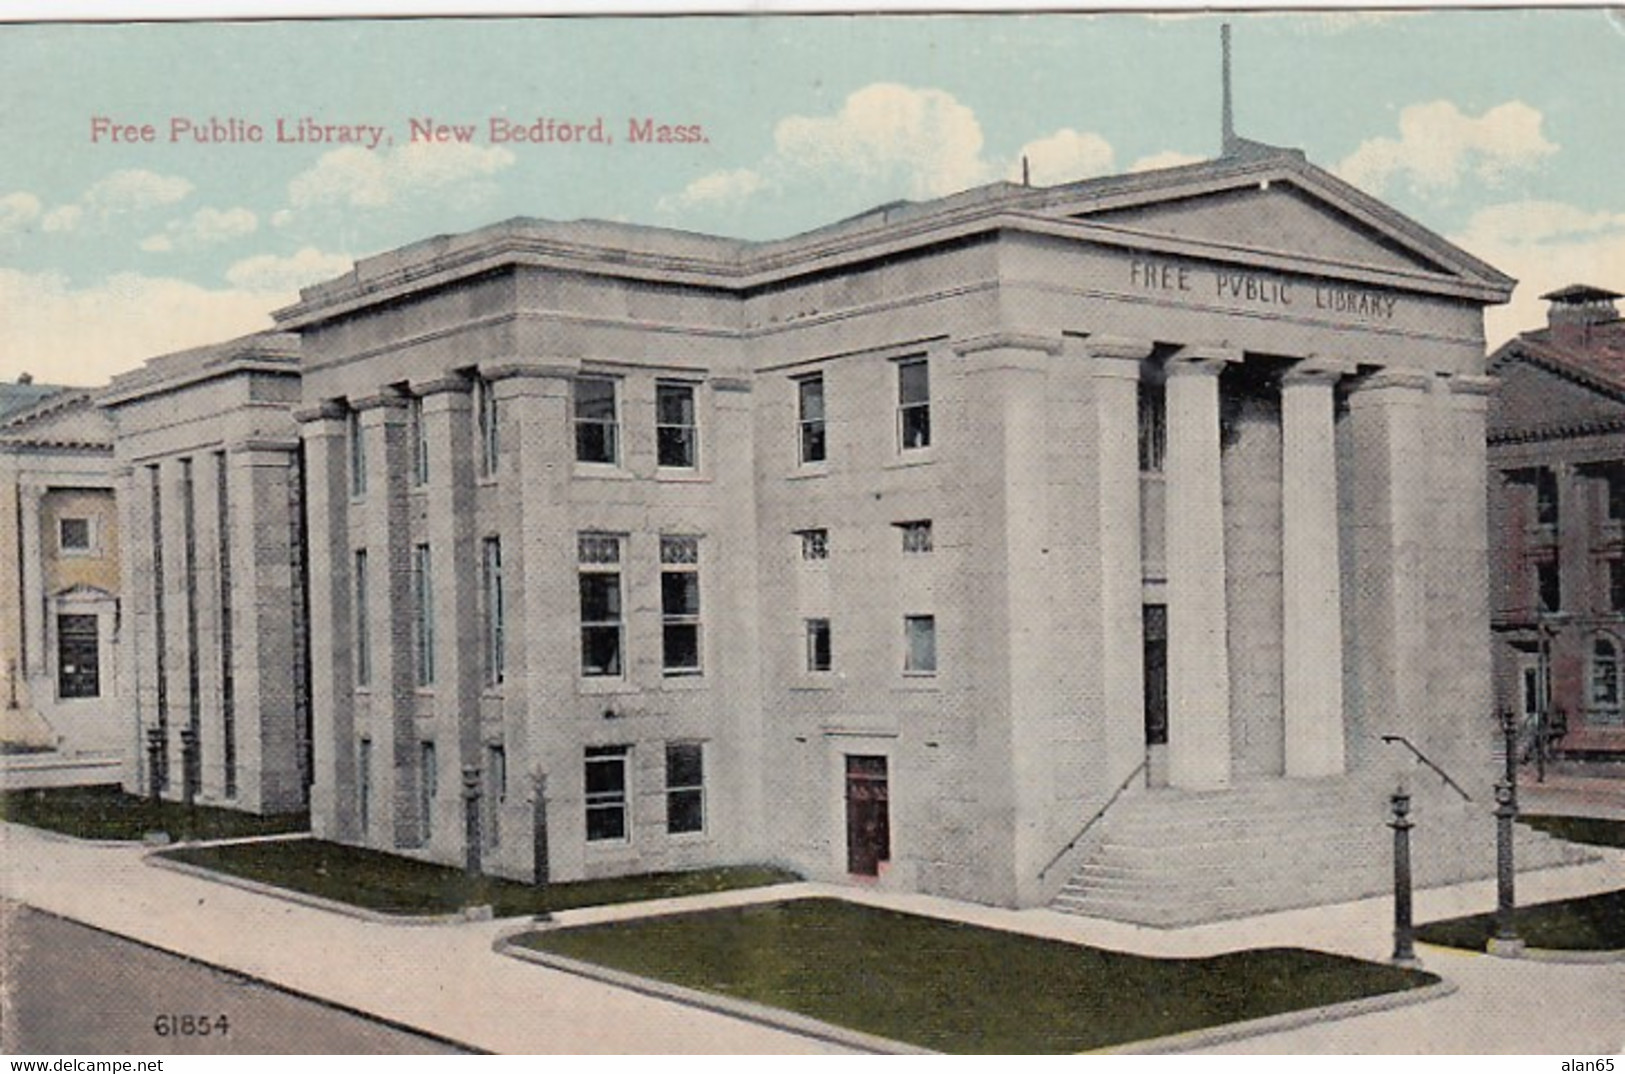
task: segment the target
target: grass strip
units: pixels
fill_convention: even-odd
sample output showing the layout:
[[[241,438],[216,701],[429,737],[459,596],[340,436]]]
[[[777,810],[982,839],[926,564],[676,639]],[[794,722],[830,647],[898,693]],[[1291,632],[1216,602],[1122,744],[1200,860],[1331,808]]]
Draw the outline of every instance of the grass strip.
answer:
[[[1583,897],[1521,906],[1516,909],[1514,919],[1518,934],[1528,946],[1563,951],[1625,951],[1625,889]],[[1418,928],[1417,937],[1428,943],[1483,952],[1495,931],[1495,913],[1486,913],[1428,923]]]
[[[1606,847],[1625,848],[1625,821],[1604,818],[1545,815],[1526,815],[1519,818],[1520,822],[1560,839],[1572,842]]]
[[[1439,980],[1431,974],[1300,949],[1259,949],[1197,959],[1161,959],[1137,956],[817,897],[527,934],[517,941],[531,948],[693,988],[773,1006],[846,1027],[950,1053],[1071,1053],[1420,987]]]
[[[164,831],[177,841],[235,838],[305,831],[309,826],[308,813],[261,815],[209,806],[188,806],[172,801],[153,802],[148,798],[127,794],[117,785],[10,790],[0,794],[0,820],[51,830],[83,839],[117,841],[139,841],[146,833]]]

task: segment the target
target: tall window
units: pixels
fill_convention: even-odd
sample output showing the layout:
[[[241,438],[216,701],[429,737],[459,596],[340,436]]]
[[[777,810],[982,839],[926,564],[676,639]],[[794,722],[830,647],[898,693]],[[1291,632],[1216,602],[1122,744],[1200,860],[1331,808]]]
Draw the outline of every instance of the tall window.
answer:
[[[420,758],[419,787],[420,797],[419,808],[420,838],[422,842],[429,842],[433,831],[433,806],[438,793],[438,773],[436,747],[434,741],[422,741],[420,745]]]
[[[502,570],[502,552],[500,538],[488,537],[482,541],[482,583],[484,622],[484,653],[485,679],[488,686],[503,683],[505,656],[505,612]]]
[[[354,668],[355,686],[362,687],[369,685],[371,680],[371,657],[369,611],[368,552],[364,549],[356,549],[353,554],[354,637]]]
[[[818,528],[798,531],[797,536],[799,542],[801,558],[807,561],[820,561],[827,560],[829,555],[828,529]]]
[[[1163,471],[1166,448],[1166,395],[1164,385],[1141,381],[1138,388],[1138,418],[1139,468],[1142,473],[1159,473]]]
[[[657,385],[656,411],[657,435],[657,460],[659,466],[673,468],[696,468],[698,458],[698,432],[696,416],[694,387],[689,384],[663,383]]]
[[[483,832],[487,845],[493,847],[500,845],[500,811],[506,800],[507,790],[507,769],[505,747],[500,744],[487,745],[487,754],[484,775],[484,814],[485,820]]]
[[[1561,590],[1559,565],[1558,560],[1554,557],[1534,562],[1534,567],[1539,611],[1543,613],[1555,613],[1561,610]]]
[[[669,675],[699,674],[701,669],[700,624],[700,595],[698,569],[699,538],[690,536],[662,536],[660,543],[662,567],[661,577],[663,645],[663,671]]]
[[[895,524],[902,534],[902,549],[905,554],[925,554],[933,551],[933,535],[931,520],[917,520]]]
[[[347,451],[349,466],[350,492],[352,497],[360,497],[366,494],[367,486],[367,465],[365,440],[360,411],[352,408],[346,414]]]
[[[623,746],[590,747],[585,750],[585,792],[586,838],[588,842],[626,841],[628,833],[627,802],[628,746]]]
[[[826,618],[810,618],[805,620],[806,669],[810,672],[826,672],[832,669],[832,645],[830,620]]]
[[[486,378],[477,377],[474,382],[478,447],[478,472],[480,477],[492,477],[497,473],[499,460],[500,440],[499,411],[493,383]]]
[[[797,380],[799,442],[800,462],[804,464],[825,461],[827,456],[824,381],[822,375],[814,375]]]
[[[1536,494],[1536,523],[1542,526],[1557,526],[1559,521],[1559,494],[1557,476],[1554,470],[1548,467],[1541,467],[1536,470],[1535,478]]]
[[[929,371],[928,362],[924,358],[898,362],[898,397],[899,445],[904,450],[928,447],[931,441]]]
[[[370,825],[370,808],[372,765],[372,741],[367,738],[363,738],[358,742],[357,773],[357,799],[359,826],[364,837],[367,833]]]
[[[412,483],[416,486],[425,486],[429,480],[429,447],[424,415],[423,399],[419,396],[411,396],[408,400],[408,419],[412,450]]]
[[[576,437],[576,458],[580,462],[615,464],[619,462],[616,383],[613,379],[596,377],[577,378],[574,387],[574,417]]]
[[[1615,613],[1625,613],[1625,559],[1616,557],[1607,561],[1607,570],[1609,610]]]
[[[667,830],[672,834],[702,832],[705,826],[703,762],[703,746],[699,743],[668,743],[666,747]]]
[[[1625,521],[1625,462],[1611,462],[1600,467],[1600,473],[1605,485],[1605,508],[1607,520],[1613,522]]]
[[[1600,636],[1594,640],[1592,655],[1591,702],[1593,708],[1617,710],[1620,706],[1618,649],[1610,639]]]
[[[905,648],[904,669],[906,673],[921,675],[935,674],[937,667],[935,628],[934,616],[924,615],[905,616]]]
[[[97,617],[92,614],[59,614],[57,620],[58,661],[58,697],[66,699],[100,697],[99,662],[99,634]]]
[[[622,540],[618,535],[598,534],[581,534],[578,539],[579,583],[582,650],[582,675],[593,677],[616,677],[623,673],[623,633],[620,565]]]
[[[414,546],[413,557],[413,636],[416,682],[417,686],[429,686],[435,682],[435,632],[432,565],[430,547],[427,543]]]

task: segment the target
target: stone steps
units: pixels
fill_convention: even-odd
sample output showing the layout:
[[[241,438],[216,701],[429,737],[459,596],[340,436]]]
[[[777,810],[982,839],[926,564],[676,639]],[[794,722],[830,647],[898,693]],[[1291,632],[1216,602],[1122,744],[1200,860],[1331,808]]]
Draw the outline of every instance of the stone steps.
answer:
[[[1153,925],[1170,926],[1365,897],[1392,891],[1392,841],[1386,792],[1368,780],[1344,777],[1319,781],[1280,780],[1223,791],[1150,790],[1119,802],[1103,819],[1097,843],[1050,905],[1059,911]],[[1440,789],[1418,793],[1413,813],[1412,854],[1414,883],[1422,888],[1493,876],[1496,863],[1494,819],[1489,802],[1462,802]],[[1586,859],[1585,853],[1520,825],[1516,845],[1520,870]]]

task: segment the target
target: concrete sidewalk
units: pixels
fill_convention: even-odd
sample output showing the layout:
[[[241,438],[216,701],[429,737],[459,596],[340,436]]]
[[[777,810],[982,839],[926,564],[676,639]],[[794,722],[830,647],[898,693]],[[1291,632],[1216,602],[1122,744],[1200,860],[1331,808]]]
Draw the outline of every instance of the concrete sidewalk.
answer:
[[[478,1048],[503,1053],[823,1053],[834,1049],[800,1036],[617,989],[496,955],[490,948],[497,937],[522,929],[523,919],[416,927],[372,923],[149,866],[138,847],[85,846],[14,825],[0,825],[0,896]],[[1455,995],[1420,1005],[1253,1038],[1216,1049],[1235,1052],[1470,1053],[1615,1053],[1625,1047],[1625,964],[1561,965],[1511,961],[1423,947],[1424,966],[1459,985]],[[666,901],[663,909],[730,904],[791,894],[825,894],[992,927],[1159,956],[1201,955],[1248,947],[1303,946],[1380,960],[1389,955],[1391,904],[1386,898],[1166,931],[1041,911],[1010,911],[932,898],[807,884]],[[1520,876],[1520,902],[1625,887],[1625,855],[1613,853],[1595,864]],[[1418,921],[1494,908],[1493,882],[1417,893]],[[561,924],[583,923],[646,914],[654,906],[586,908],[557,915]]]

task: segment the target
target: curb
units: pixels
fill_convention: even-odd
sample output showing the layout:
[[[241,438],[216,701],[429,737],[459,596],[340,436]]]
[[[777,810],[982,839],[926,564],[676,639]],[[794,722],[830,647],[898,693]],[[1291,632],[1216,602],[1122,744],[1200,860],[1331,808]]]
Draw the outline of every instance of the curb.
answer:
[[[460,924],[490,920],[490,916],[479,916],[480,906],[461,913],[433,915],[402,915],[370,910],[324,897],[264,883],[167,858],[164,850],[150,850],[143,857],[144,864],[177,872],[196,878],[233,887],[263,896],[360,920],[368,923],[399,927],[427,927]]]
[[[1596,965],[1625,962],[1625,949],[1596,951],[1590,950],[1573,950],[1538,948],[1525,946],[1517,955],[1497,955],[1487,952],[1473,952],[1515,961],[1519,960],[1552,964]]]
[[[939,1054],[931,1050],[840,1026],[754,1002],[701,991],[539,951],[518,945],[513,938],[499,938],[492,946],[497,954],[632,991],[644,995],[681,1004],[871,1054],[907,1054],[922,1055]]]

